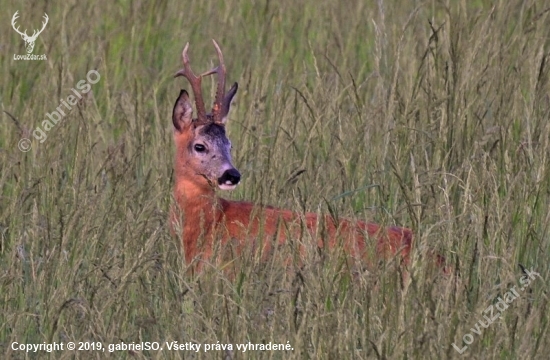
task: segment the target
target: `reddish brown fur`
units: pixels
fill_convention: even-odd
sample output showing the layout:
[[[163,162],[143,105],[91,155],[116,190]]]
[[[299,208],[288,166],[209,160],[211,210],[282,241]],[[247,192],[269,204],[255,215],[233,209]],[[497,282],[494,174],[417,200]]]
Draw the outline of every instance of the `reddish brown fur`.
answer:
[[[318,234],[319,219],[317,214],[313,213],[300,214],[287,210],[255,205],[249,202],[227,200],[217,196],[215,189],[205,177],[195,174],[190,165],[193,160],[185,156],[193,133],[189,130],[183,133],[175,135],[176,149],[175,169],[176,178],[174,191],[177,207],[173,212],[172,219],[182,227],[182,238],[187,262],[190,263],[195,259],[210,261],[215,241],[219,241],[222,249],[230,242],[234,249],[235,241],[239,250],[252,245],[262,233],[262,254],[268,253],[275,235],[279,244],[283,244],[287,239],[287,233],[281,225],[285,221],[287,226],[299,225],[302,220],[312,235]],[[345,219],[336,224],[330,216],[324,216],[323,222],[330,247],[336,246],[338,239],[342,241],[343,248],[353,257],[366,257],[369,243],[376,242],[376,251],[382,257],[386,258],[400,251],[404,262],[408,263],[413,238],[411,230],[398,227],[382,228],[375,223],[355,222]],[[324,243],[322,237],[318,236],[317,246],[323,247]],[[299,230],[294,233],[299,236]]]
[[[408,263],[413,239],[412,232],[408,229],[396,227],[382,228],[377,224],[344,220],[336,222],[330,216],[318,217],[315,213],[300,214],[287,210],[255,205],[249,202],[230,201],[216,196],[215,186],[230,188],[237,184],[241,176],[231,163],[230,145],[225,135],[225,124],[231,101],[237,90],[237,83],[225,94],[225,68],[221,51],[214,41],[221,65],[197,78],[190,69],[186,46],[183,52],[184,68],[176,74],[184,76],[191,82],[195,94],[198,111],[198,119],[192,119],[192,111],[187,92],[182,91],[175,105],[173,116],[176,151],[175,162],[175,180],[174,195],[177,205],[172,212],[172,223],[181,226],[186,261],[190,263],[197,259],[205,261],[216,261],[212,258],[214,248],[219,245],[222,250],[229,246],[236,254],[246,248],[261,251],[262,256],[269,254],[273,243],[282,244],[290,237],[300,238],[302,224],[317,241],[317,246],[323,247],[327,244],[331,248],[341,245],[350,257],[365,259],[387,258],[399,254],[404,263]],[[200,91],[201,76],[218,73],[219,84],[212,116],[206,114]],[[239,177],[226,183],[225,176],[228,170]],[[208,134],[208,126],[218,127]],[[197,150],[197,144],[202,147]]]

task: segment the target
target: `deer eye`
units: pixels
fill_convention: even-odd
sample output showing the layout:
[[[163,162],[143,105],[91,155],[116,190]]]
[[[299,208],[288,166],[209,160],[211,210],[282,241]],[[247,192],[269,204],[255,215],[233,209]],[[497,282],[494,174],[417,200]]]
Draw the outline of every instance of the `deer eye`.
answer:
[[[201,153],[206,151],[206,147],[202,144],[195,144],[194,146],[194,150],[197,152]]]

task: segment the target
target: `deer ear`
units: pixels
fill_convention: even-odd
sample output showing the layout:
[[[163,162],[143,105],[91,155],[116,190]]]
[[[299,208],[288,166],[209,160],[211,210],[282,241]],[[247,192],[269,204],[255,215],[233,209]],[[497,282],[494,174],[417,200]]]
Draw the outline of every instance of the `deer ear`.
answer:
[[[183,132],[185,128],[189,126],[192,122],[192,114],[193,110],[189,100],[189,95],[186,90],[181,90],[180,94],[174,106],[173,111],[173,124],[175,129],[179,132]]]
[[[235,96],[238,89],[238,84],[236,81],[225,96],[223,100],[222,106],[221,117],[222,124],[224,124],[227,122],[227,118],[230,108],[231,103],[234,96]]]

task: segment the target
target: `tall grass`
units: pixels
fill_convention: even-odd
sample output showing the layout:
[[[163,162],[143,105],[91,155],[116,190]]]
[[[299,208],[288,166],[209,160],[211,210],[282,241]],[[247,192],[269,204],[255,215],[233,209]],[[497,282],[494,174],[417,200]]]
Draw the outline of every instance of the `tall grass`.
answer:
[[[545,358],[550,350],[548,331],[548,290],[550,247],[550,82],[550,11],[545,1],[263,1],[130,1],[87,3],[71,1],[58,4],[5,1],[0,29],[0,99],[2,110],[0,136],[0,347],[6,358],[104,358],[108,352],[44,352],[27,354],[12,350],[12,342],[25,343],[98,341],[106,344],[158,341],[209,343],[291,343],[293,351],[229,352],[123,351],[110,354],[115,358],[327,358]],[[191,62],[201,72],[216,61],[210,38],[215,38],[224,50],[229,80],[241,84],[228,126],[235,164],[244,176],[239,189],[224,196],[304,211],[335,212],[340,216],[413,227],[416,242],[409,282],[401,283],[399,272],[383,268],[359,275],[345,266],[338,252],[320,255],[311,245],[302,269],[288,270],[282,263],[296,255],[291,244],[263,263],[250,251],[237,258],[239,272],[230,276],[215,266],[197,276],[187,273],[179,239],[171,235],[167,221],[171,198],[173,150],[171,108],[185,82],[171,77],[180,66],[181,47],[189,41]],[[93,68],[102,78],[72,111],[39,142],[31,134]],[[514,286],[519,289],[522,267],[541,273],[480,336],[470,330],[483,316],[483,311]],[[51,20],[37,40],[33,54],[47,54],[47,61],[14,61],[13,54],[25,54],[22,40],[9,25],[14,11],[19,10],[21,28],[37,28],[45,11]],[[427,253],[434,250],[445,256],[454,275],[444,276],[431,268]],[[451,344],[461,347],[466,333],[474,334],[472,342],[461,356]],[[23,153],[16,148],[22,136],[33,140],[31,151]],[[206,94],[214,92],[214,82],[205,81]],[[314,243],[309,234],[295,241]]]

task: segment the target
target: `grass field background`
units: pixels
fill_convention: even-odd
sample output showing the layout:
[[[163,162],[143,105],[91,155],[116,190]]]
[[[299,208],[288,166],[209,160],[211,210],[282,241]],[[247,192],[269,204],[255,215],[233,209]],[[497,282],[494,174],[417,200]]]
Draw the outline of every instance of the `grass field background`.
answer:
[[[550,277],[550,4],[546,1],[289,1],[100,1],[94,4],[83,2],[36,3],[29,1],[3,1],[0,30],[0,189],[0,351],[2,358],[103,359],[109,352],[26,353],[11,350],[12,343],[100,342],[104,344],[160,342],[164,351],[119,351],[110,358],[263,359],[422,359],[426,358],[545,359],[550,351],[548,289]],[[181,49],[189,41],[191,64],[197,73],[209,69],[216,61],[211,39],[217,39],[225,55],[229,82],[240,82],[228,125],[235,165],[244,176],[237,190],[221,195],[302,211],[313,211],[413,228],[416,238],[409,283],[401,284],[399,272],[382,267],[357,277],[346,267],[338,251],[319,255],[311,244],[302,271],[288,271],[281,261],[295,255],[290,245],[266,263],[247,253],[237,260],[241,270],[232,277],[214,266],[199,275],[188,275],[178,239],[170,234],[168,220],[173,180],[172,106],[181,88],[190,88],[184,79],[171,77],[181,67]],[[92,69],[102,77],[68,114],[48,132],[42,144],[31,134]],[[476,335],[471,329],[512,287],[521,288],[522,266],[540,273],[493,323]],[[47,61],[15,61],[12,54],[25,54],[24,41],[11,27],[11,17],[19,9],[21,29],[39,28],[45,12],[50,21],[36,42],[33,54],[47,54]],[[233,344],[234,351],[167,351],[164,341]],[[235,343],[291,343],[293,351],[238,352]],[[431,266],[427,253],[433,250],[445,256],[454,274],[445,276]],[[32,139],[31,150],[24,153],[17,148],[21,138]],[[463,349],[465,333],[474,339],[461,356],[451,344]],[[210,79],[203,84],[206,94],[213,94],[215,84]],[[314,243],[308,236],[295,241]]]

